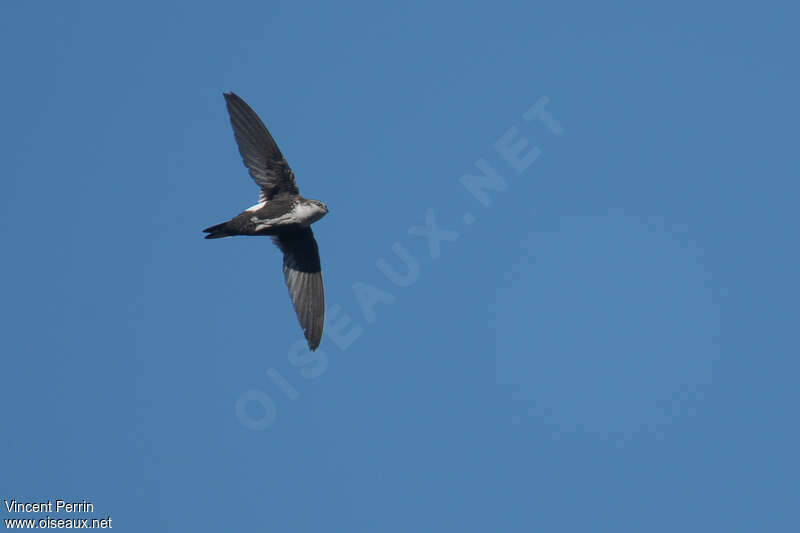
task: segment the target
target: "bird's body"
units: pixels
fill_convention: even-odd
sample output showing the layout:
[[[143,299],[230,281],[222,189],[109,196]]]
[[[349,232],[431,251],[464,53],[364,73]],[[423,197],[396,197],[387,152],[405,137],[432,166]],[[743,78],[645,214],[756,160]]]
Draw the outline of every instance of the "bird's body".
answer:
[[[324,321],[324,294],[318,250],[310,225],[327,214],[327,207],[320,201],[302,198],[296,185],[292,171],[266,128],[252,109],[240,98],[232,93],[225,93],[225,97],[239,151],[253,179],[261,188],[258,202],[230,220],[205,229],[207,240],[238,235],[259,236],[271,236],[273,241],[284,254],[283,267],[285,280],[300,324],[303,329],[310,349],[315,350],[320,343]]]
[[[307,227],[321,218],[326,214],[326,210],[313,201],[298,196],[277,198],[269,201],[260,202],[244,211],[229,221],[208,229],[209,234],[205,238],[217,238],[236,235],[248,235],[252,236],[265,235],[276,235],[285,230],[296,229]]]

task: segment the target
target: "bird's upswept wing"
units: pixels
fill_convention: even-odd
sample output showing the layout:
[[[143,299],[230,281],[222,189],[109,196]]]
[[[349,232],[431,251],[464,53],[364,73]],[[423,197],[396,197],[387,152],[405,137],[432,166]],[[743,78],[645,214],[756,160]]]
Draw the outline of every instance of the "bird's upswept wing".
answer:
[[[323,330],[324,320],[324,294],[320,261],[317,244],[310,228],[306,227],[298,230],[288,230],[272,237],[273,242],[280,248],[284,255],[283,262],[283,270],[287,286],[300,324],[304,332],[309,348],[313,351],[319,346]]]
[[[234,93],[224,93],[226,103],[238,148],[244,163],[253,179],[261,189],[259,201],[269,200],[282,194],[300,194],[294,179],[293,173],[274,140],[256,113],[251,109],[247,103]]]

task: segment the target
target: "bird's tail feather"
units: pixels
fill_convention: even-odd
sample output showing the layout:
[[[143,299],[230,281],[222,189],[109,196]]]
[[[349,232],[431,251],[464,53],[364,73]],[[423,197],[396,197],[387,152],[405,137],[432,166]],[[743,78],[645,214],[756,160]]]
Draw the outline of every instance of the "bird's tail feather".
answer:
[[[228,223],[224,222],[210,227],[203,230],[205,233],[209,233],[204,237],[207,239],[213,239],[227,237],[232,235],[227,231],[226,227]]]

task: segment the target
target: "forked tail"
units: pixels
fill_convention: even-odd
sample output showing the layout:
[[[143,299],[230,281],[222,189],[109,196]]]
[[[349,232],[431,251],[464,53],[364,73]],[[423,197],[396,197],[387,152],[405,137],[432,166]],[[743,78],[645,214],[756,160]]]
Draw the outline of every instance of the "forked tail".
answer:
[[[210,227],[203,230],[205,233],[209,233],[204,237],[207,239],[213,239],[227,237],[232,235],[226,229],[228,222],[224,222]]]

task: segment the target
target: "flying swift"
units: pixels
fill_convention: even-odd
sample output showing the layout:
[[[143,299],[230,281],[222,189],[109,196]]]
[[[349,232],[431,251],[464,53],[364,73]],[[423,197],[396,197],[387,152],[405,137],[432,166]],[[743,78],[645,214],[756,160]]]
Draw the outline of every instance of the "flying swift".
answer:
[[[296,184],[293,172],[264,124],[246,102],[234,93],[223,93],[240,154],[251,177],[260,188],[258,203],[248,208],[228,221],[204,229],[206,240],[240,235],[253,236],[270,236],[283,254],[283,274],[299,322],[311,351],[320,345],[324,322],[324,294],[318,246],[310,226],[328,213],[327,206],[323,202],[302,197]]]

